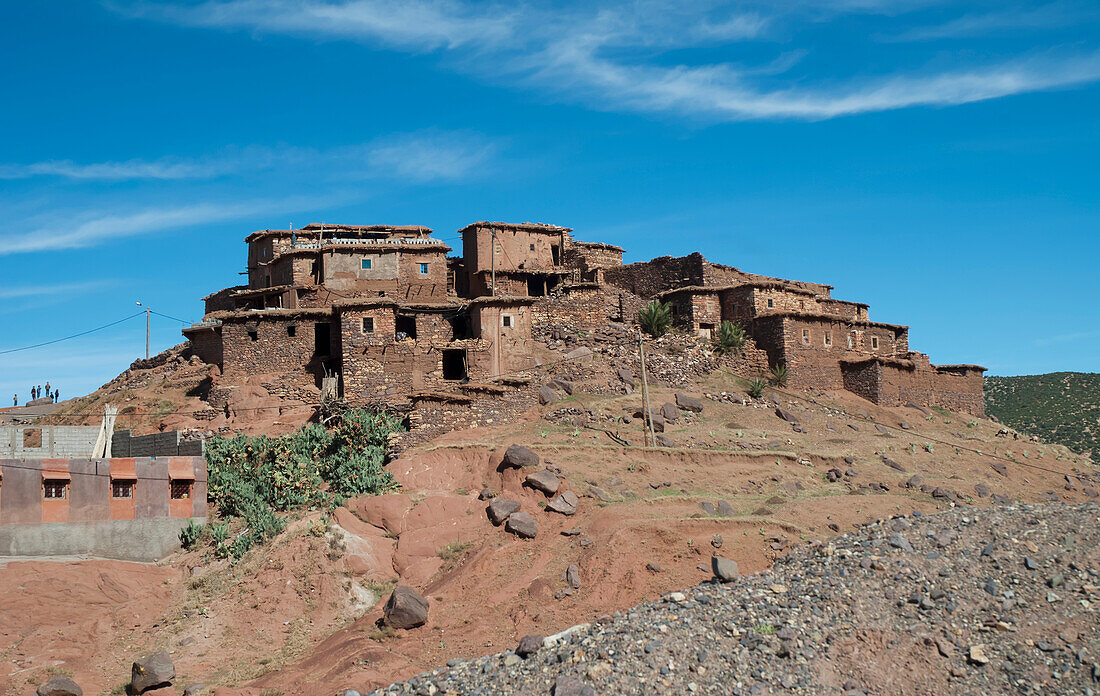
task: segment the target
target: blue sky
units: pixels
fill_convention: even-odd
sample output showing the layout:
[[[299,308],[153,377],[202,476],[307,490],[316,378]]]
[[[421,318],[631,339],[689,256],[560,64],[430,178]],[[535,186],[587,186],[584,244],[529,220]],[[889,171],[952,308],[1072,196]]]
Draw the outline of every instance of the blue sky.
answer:
[[[244,236],[251,230],[312,222],[426,224],[457,246],[454,231],[476,219],[552,222],[574,227],[578,238],[619,243],[630,261],[694,251],[750,271],[833,284],[836,297],[870,302],[873,319],[912,325],[911,344],[940,363],[978,362],[997,374],[1100,370],[1100,310],[1096,301],[1100,176],[1100,7],[1094,2],[940,2],[933,0],[855,0],[723,3],[706,0],[472,3],[461,0],[86,2],[6,3],[0,29],[0,209],[5,221],[0,257],[0,351],[55,339],[130,316],[139,300],[163,314],[189,321],[201,318],[201,296],[238,282],[245,263]],[[111,329],[36,350],[0,354],[0,395],[49,380],[67,397],[99,387],[144,352],[144,321],[137,317]],[[153,352],[181,341],[179,321],[153,316]]]

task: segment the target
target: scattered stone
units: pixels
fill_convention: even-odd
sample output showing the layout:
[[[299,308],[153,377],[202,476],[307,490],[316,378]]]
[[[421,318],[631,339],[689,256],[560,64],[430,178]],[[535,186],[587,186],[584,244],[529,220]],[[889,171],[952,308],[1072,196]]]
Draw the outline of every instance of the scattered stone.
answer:
[[[393,590],[383,610],[383,617],[386,624],[395,628],[407,630],[421,626],[427,621],[429,608],[428,600],[417,591],[408,586],[398,585]]]
[[[195,696],[201,693],[207,689],[206,683],[196,683],[186,687],[183,692],[183,696]],[[359,692],[353,689],[348,689],[343,692],[342,696],[361,696]]]
[[[680,411],[674,403],[664,403],[660,409],[660,414],[667,422],[672,423],[677,422],[680,418]]]
[[[170,685],[175,676],[174,666],[167,652],[163,651],[144,657],[132,663],[130,693],[136,695],[160,686]]]
[[[594,485],[590,485],[588,491],[591,496],[602,502],[607,503],[612,501],[612,497],[606,490]]]
[[[876,423],[874,428],[881,434],[887,436],[892,437],[892,434],[890,430],[884,426]]]
[[[543,647],[544,641],[544,635],[525,635],[519,642],[515,652],[522,658],[526,658],[534,654]]]
[[[635,380],[632,372],[624,369],[619,369],[616,373],[620,381],[633,390],[636,386]]]
[[[898,427],[904,430],[911,430],[911,426],[906,422],[905,421],[901,421]]]
[[[551,471],[546,469],[526,475],[525,484],[547,495],[553,495],[559,490],[560,482],[557,476]]]
[[[574,564],[570,564],[567,569],[565,575],[565,579],[569,586],[575,589],[579,589],[581,585],[580,572],[578,566]]]
[[[888,541],[891,547],[911,552],[913,548],[910,542],[903,536],[897,533],[890,535]]]
[[[981,665],[988,664],[989,660],[984,645],[980,644],[969,647],[968,659],[972,664]]]
[[[591,356],[593,353],[592,349],[585,346],[581,346],[567,353],[564,357],[567,360],[579,360]]]
[[[682,393],[677,392],[674,396],[676,405],[681,409],[691,411],[695,413],[701,413],[703,410],[703,404],[700,400]]]
[[[980,482],[974,486],[976,494],[980,498],[986,498],[991,495],[991,491],[989,487],[984,483]]]
[[[478,494],[478,499],[482,501],[489,500],[495,497],[495,494],[490,488],[486,487]]]
[[[920,488],[924,484],[925,480],[923,476],[919,474],[916,474],[906,481],[905,486],[909,488]]]
[[[82,696],[82,690],[71,678],[58,674],[53,676],[47,681],[36,689],[37,696]]]
[[[552,696],[596,696],[595,690],[576,677],[562,675],[557,677],[551,692]]]
[[[517,501],[501,497],[493,499],[491,503],[486,507],[487,516],[494,526],[499,526],[503,523],[513,514],[520,510],[521,504]]]
[[[793,414],[778,406],[775,410],[776,415],[785,421],[792,424],[800,424],[799,419]]]
[[[990,465],[992,469],[1002,476],[1007,477],[1007,467],[1003,463],[997,462],[992,462]]]
[[[512,513],[508,518],[505,525],[505,530],[519,537],[529,539],[533,538],[537,535],[538,527],[536,522],[530,514],[521,511]]]
[[[738,566],[736,562],[732,560],[715,556],[712,556],[711,561],[712,570],[716,579],[723,583],[731,582],[738,578],[739,572]]]
[[[717,515],[727,517],[731,517],[735,515],[735,510],[729,502],[725,500],[720,500],[717,502],[716,511]]]
[[[882,459],[883,463],[890,468],[902,473],[906,473],[906,469],[901,465],[897,462],[884,455],[883,454]]]
[[[579,499],[572,491],[564,491],[546,505],[546,510],[568,516],[574,515],[577,511],[579,504]]]
[[[556,378],[551,383],[551,385],[559,389],[560,389],[568,395],[573,395],[575,388],[573,382],[560,378]]]
[[[717,514],[717,508],[712,502],[708,501],[701,501],[699,504],[701,509],[708,515],[712,516]]]
[[[547,405],[557,400],[557,394],[548,386],[544,385],[539,387],[538,394],[539,401],[541,405]]]
[[[661,573],[662,569],[660,565],[652,562],[646,563],[646,569],[654,573]]]
[[[675,444],[672,440],[662,433],[658,433],[656,436],[656,443],[658,447],[674,448]]]
[[[513,444],[506,451],[501,466],[504,468],[516,468],[533,467],[538,465],[540,460],[537,454],[525,446]]]

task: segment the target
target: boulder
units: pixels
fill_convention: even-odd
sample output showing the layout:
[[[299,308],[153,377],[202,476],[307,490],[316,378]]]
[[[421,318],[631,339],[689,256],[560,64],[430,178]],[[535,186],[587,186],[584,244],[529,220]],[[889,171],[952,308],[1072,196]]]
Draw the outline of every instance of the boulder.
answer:
[[[162,651],[139,659],[132,664],[130,694],[141,694],[149,690],[160,686],[169,685],[175,677],[175,670],[167,651]]]
[[[732,560],[715,556],[712,556],[712,570],[716,579],[721,582],[727,583],[737,579],[739,572],[738,566],[736,562]]]
[[[717,513],[720,516],[731,517],[735,515],[735,511],[731,504],[725,500],[719,500],[716,507]]]
[[[486,487],[478,494],[478,499],[483,501],[485,500],[489,500],[495,497],[495,494],[490,488]]]
[[[984,483],[979,482],[979,483],[975,485],[975,491],[979,498],[986,498],[991,495],[991,491],[989,487]]]
[[[574,384],[571,381],[559,378],[556,378],[551,381],[550,385],[556,388],[560,389],[568,395],[573,395],[575,388]]]
[[[701,501],[699,504],[703,511],[708,515],[713,515],[717,514],[717,508],[712,502],[708,501]]]
[[[545,508],[547,511],[554,512],[568,516],[572,516],[577,512],[579,501],[577,495],[570,491],[564,491],[559,495],[548,503]]]
[[[533,538],[537,535],[538,528],[536,522],[532,516],[525,512],[515,512],[508,517],[505,527],[505,530],[519,537],[528,539]]]
[[[660,414],[667,422],[674,423],[680,419],[680,411],[674,403],[664,403],[660,409]]]
[[[906,481],[904,485],[909,488],[920,488],[924,485],[925,481],[924,477],[920,474],[916,474]]]
[[[1003,463],[997,462],[992,462],[990,465],[996,472],[1002,476],[1007,476],[1007,467]]]
[[[636,386],[635,380],[633,374],[629,370],[619,369],[616,373],[620,381],[632,389]]]
[[[528,486],[544,493],[549,496],[553,495],[559,490],[560,482],[557,476],[551,471],[545,469],[526,475],[525,482]]]
[[[778,406],[775,410],[776,415],[785,421],[792,424],[800,424],[799,419],[795,415],[788,411]]]
[[[557,394],[548,386],[544,385],[539,387],[538,394],[539,401],[541,405],[547,405],[557,400]]]
[[[594,353],[591,349],[585,346],[581,346],[566,354],[564,357],[568,360],[579,360],[590,356]]]
[[[650,423],[652,423],[652,428],[654,433],[663,433],[665,429],[665,418],[659,413],[651,413],[650,418]]]
[[[543,635],[526,635],[520,640],[515,652],[519,657],[526,658],[535,653],[543,647],[544,639]]]
[[[513,444],[506,451],[501,464],[502,468],[520,468],[537,466],[540,460],[538,455],[527,447]]]
[[[418,627],[427,622],[429,606],[427,599],[415,590],[407,586],[398,585],[393,590],[384,608],[384,622],[394,628],[409,629]]]
[[[41,685],[36,690],[37,696],[82,696],[82,689],[71,679],[62,675],[54,675],[48,681]]]
[[[520,510],[521,506],[519,502],[507,498],[499,497],[492,500],[486,509],[487,516],[494,526],[499,526],[503,523],[513,514]]]
[[[702,401],[694,397],[689,396],[685,394],[677,392],[675,395],[675,404],[681,409],[691,411],[697,413],[701,413],[703,409],[703,405]]]
[[[565,575],[566,582],[574,589],[579,589],[581,585],[580,575],[578,566],[574,564],[570,564],[567,569]]]
[[[663,434],[659,433],[655,435],[656,445],[662,447],[671,448],[675,447],[675,443],[669,438]]]

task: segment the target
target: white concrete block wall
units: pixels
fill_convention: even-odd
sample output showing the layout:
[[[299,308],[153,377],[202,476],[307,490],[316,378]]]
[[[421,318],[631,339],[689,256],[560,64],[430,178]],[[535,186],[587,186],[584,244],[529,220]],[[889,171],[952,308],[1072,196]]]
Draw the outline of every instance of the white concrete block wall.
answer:
[[[92,456],[100,426],[0,426],[0,458],[17,458],[88,457]],[[40,430],[42,447],[37,448],[28,448],[23,446],[25,430]]]

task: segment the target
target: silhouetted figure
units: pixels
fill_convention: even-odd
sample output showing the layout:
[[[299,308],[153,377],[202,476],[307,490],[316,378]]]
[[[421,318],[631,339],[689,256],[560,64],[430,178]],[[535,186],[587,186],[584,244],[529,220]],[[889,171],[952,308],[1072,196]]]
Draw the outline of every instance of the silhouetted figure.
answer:
[[[59,400],[59,390],[55,389],[53,395],[53,402],[58,404]]]
[[[13,396],[13,406],[18,406],[18,395],[16,394],[14,395]]]
[[[48,381],[45,385],[45,393],[48,399],[51,395],[52,393],[50,384]]]

